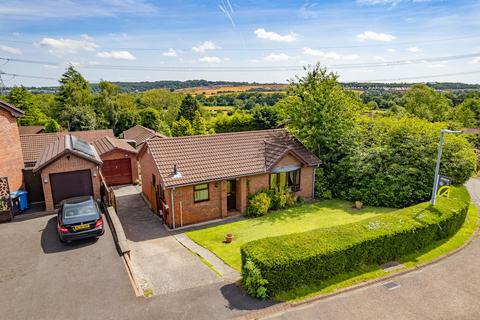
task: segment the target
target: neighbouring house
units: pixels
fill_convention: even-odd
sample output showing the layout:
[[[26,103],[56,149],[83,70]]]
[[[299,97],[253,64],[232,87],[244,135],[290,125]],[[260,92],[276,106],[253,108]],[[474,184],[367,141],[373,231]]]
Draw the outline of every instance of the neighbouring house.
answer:
[[[109,137],[106,136],[94,141],[93,144],[103,163],[101,170],[103,176],[108,186],[131,184],[135,182],[138,178],[137,150],[124,140]]]
[[[142,190],[153,211],[161,215],[165,224],[174,228],[226,217],[232,214],[244,213],[247,208],[248,195],[264,188],[284,187],[294,194],[310,200],[314,195],[315,168],[320,164],[320,160],[284,129],[241,132],[169,138],[152,138],[146,141],[138,156],[141,170]]]
[[[22,153],[18,128],[17,123],[17,119],[24,114],[21,110],[1,100],[0,101],[0,151],[0,177],[7,177],[10,191],[13,192],[21,189],[23,184],[22,171],[24,165],[22,160]]]
[[[39,174],[33,171],[33,169],[36,165],[42,154],[46,150],[48,146],[62,139],[69,134],[86,141],[92,143],[96,140],[106,137],[114,138],[113,130],[109,129],[104,129],[100,130],[81,131],[71,132],[46,133],[34,134],[28,134],[20,135],[21,147],[23,158],[24,167],[23,174],[23,179],[25,184],[25,188],[28,193],[28,199],[29,203],[41,203],[45,202],[44,192],[43,191],[44,187]]]
[[[37,134],[44,133],[45,131],[45,127],[40,125],[34,125],[30,126],[19,126],[19,131],[20,135],[27,134]]]
[[[49,144],[41,154],[32,172],[40,174],[46,210],[51,211],[63,200],[68,198],[87,195],[91,195],[96,199],[100,199],[100,174],[99,172],[102,161],[94,147],[88,142],[70,134],[61,137],[54,142]]]
[[[153,130],[140,125],[137,125],[131,128],[130,128],[122,133],[123,139],[131,143],[139,151],[143,145],[147,140],[155,137],[159,137],[164,138],[165,136]]]

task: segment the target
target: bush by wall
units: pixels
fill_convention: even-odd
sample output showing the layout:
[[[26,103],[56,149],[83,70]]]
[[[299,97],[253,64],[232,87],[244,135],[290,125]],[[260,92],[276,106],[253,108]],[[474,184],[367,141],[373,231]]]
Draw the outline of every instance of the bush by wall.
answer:
[[[249,216],[256,217],[265,215],[268,211],[270,207],[271,203],[271,197],[267,194],[263,192],[261,192],[254,195],[254,196],[249,199],[249,205],[247,209],[247,215]]]
[[[449,198],[439,198],[436,206],[432,207],[429,203],[423,203],[396,211],[389,214],[360,221],[356,223],[300,233],[262,239],[250,242],[241,248],[242,262],[242,269],[246,268],[247,261],[249,270],[256,270],[255,273],[243,271],[243,282],[250,293],[258,290],[268,296],[272,296],[279,292],[292,289],[299,285],[317,283],[339,274],[355,270],[361,265],[381,264],[420,250],[433,242],[453,235],[462,226],[471,200],[466,189],[461,187],[452,187]],[[255,274],[255,279],[250,279],[250,274]],[[255,288],[258,283],[262,284]]]

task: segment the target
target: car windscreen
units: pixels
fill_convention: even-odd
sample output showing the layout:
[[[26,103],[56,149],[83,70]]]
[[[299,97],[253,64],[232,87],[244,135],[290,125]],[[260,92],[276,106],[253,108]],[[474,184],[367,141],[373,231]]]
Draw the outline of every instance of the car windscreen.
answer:
[[[63,210],[63,214],[64,220],[69,221],[76,220],[74,221],[81,220],[85,221],[90,220],[94,220],[99,218],[99,214],[98,209],[94,201],[86,201],[74,204],[65,204]]]

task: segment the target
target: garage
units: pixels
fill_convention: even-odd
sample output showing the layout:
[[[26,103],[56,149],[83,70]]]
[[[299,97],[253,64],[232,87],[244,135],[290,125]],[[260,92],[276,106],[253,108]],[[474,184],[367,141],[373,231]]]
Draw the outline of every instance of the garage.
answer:
[[[131,158],[125,158],[123,159],[105,160],[101,170],[106,182],[108,186],[122,185],[129,184],[133,183],[132,178],[132,173]]]
[[[79,170],[75,171],[60,173],[53,173],[49,175],[50,179],[51,191],[54,205],[58,205],[63,200],[69,198],[83,196],[94,196],[93,190],[91,174],[91,170]]]
[[[137,150],[127,143],[125,140],[108,137],[104,137],[92,142],[103,163],[101,170],[102,175],[105,181],[108,186],[113,186],[131,184],[135,182],[138,178]]]

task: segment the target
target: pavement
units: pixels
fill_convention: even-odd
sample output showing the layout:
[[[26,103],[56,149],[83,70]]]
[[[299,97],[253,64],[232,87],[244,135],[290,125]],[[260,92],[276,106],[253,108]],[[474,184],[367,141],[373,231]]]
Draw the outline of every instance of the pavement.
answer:
[[[282,314],[272,316],[268,319],[349,319],[353,320],[370,319],[480,319],[480,313],[480,256],[480,241],[477,236],[470,245],[460,252],[424,269],[388,280],[396,282],[401,286],[393,290],[386,289],[382,283],[347,293],[292,309]],[[480,203],[480,180],[471,179],[467,184],[473,202],[479,207]]]

